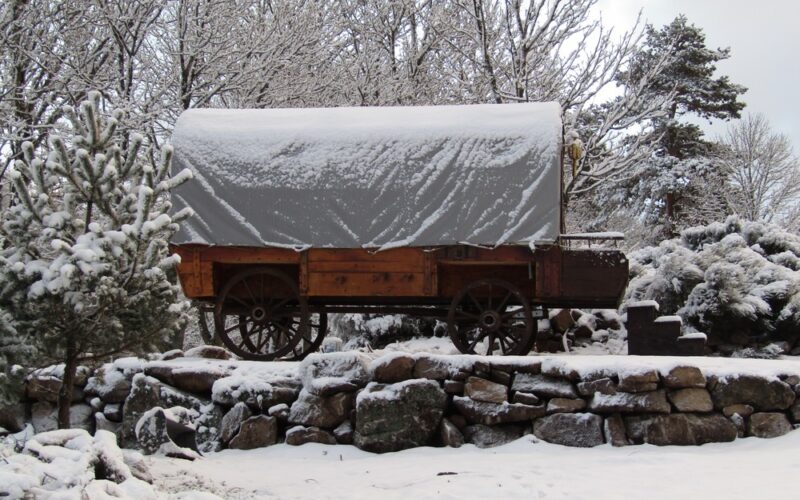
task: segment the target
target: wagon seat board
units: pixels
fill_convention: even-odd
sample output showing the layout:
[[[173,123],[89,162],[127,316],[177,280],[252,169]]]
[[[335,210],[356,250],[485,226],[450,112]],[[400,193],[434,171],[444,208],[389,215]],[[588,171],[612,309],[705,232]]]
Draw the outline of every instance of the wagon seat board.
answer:
[[[181,114],[173,134],[173,169],[190,168],[195,179],[177,188],[172,197],[175,211],[190,206],[196,214],[183,224],[171,243],[183,259],[178,271],[187,296],[213,299],[228,278],[244,266],[274,266],[295,279],[303,296],[355,301],[446,302],[468,281],[489,275],[513,283],[536,301],[552,302],[571,292],[562,277],[565,258],[572,254],[557,247],[561,220],[561,172],[562,138],[561,108],[555,103],[526,103],[509,105],[487,105],[238,110],[222,109],[191,109]],[[604,264],[590,257],[571,260],[601,271]],[[620,293],[610,289],[597,295],[616,302]],[[602,286],[603,278],[591,280]]]

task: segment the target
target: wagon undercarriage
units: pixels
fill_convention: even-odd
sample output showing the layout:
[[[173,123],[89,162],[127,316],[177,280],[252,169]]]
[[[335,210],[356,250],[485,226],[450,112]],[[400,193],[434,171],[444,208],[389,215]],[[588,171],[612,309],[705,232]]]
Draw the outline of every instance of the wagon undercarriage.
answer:
[[[319,348],[327,330],[327,314],[337,313],[404,314],[446,321],[448,334],[459,351],[468,354],[523,355],[529,353],[535,341],[537,319],[546,315],[547,307],[616,307],[627,277],[627,262],[621,252],[614,250],[568,250],[556,245],[531,250],[523,246],[508,246],[490,249],[461,246],[433,248],[404,248],[375,253],[364,250],[342,249],[313,249],[302,252],[270,248],[261,249],[180,245],[174,249],[183,257],[179,272],[186,295],[205,304],[206,311],[213,314],[213,334],[237,355],[253,360],[300,359]]]

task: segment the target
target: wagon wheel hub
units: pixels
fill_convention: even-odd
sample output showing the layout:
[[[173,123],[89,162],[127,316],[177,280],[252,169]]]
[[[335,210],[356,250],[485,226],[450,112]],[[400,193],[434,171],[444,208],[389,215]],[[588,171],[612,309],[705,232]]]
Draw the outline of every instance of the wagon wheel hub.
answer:
[[[501,315],[497,311],[491,310],[482,313],[480,317],[480,324],[483,329],[489,331],[495,332],[499,330],[502,326],[502,322]]]
[[[267,311],[264,307],[259,305],[252,308],[250,315],[254,321],[261,323],[265,321],[268,317]]]

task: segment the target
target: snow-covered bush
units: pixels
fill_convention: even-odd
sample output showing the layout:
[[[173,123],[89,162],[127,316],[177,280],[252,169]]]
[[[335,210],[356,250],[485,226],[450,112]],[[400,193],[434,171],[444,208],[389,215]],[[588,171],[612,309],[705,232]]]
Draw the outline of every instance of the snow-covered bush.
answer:
[[[661,304],[661,314],[679,314],[688,327],[708,333],[709,345],[731,344],[743,346],[769,343],[776,340],[788,341],[791,346],[800,340],[800,237],[771,224],[744,221],[730,216],[726,221],[684,230],[679,238],[664,241],[660,245],[639,250],[630,255],[630,281],[625,300],[655,299]]]
[[[32,144],[24,144],[24,159],[17,161],[9,175],[16,203],[3,213],[0,230],[0,316],[6,319],[8,334],[4,343],[16,343],[32,348],[33,358],[24,361],[31,367],[62,362],[66,365],[62,391],[59,395],[61,426],[67,426],[73,379],[77,364],[124,351],[136,351],[150,347],[180,328],[188,305],[181,302],[173,271],[179,257],[170,254],[167,241],[178,228],[177,222],[191,214],[189,210],[169,216],[168,191],[192,177],[187,169],[170,178],[171,149],[163,149],[160,162],[151,163],[141,152],[143,137],[118,130],[117,124],[123,113],[116,111],[109,117],[101,116],[100,94],[91,92],[90,99],[82,103],[79,111],[64,109],[72,124],[72,138],[52,137],[47,158],[36,158]]]
[[[343,314],[331,314],[329,317],[331,326],[330,330],[332,335],[342,339],[345,350],[354,349],[368,345],[375,349],[380,349],[393,342],[402,341],[420,337],[431,337],[435,335],[446,335],[443,328],[436,329],[436,322],[432,320],[402,315]]]

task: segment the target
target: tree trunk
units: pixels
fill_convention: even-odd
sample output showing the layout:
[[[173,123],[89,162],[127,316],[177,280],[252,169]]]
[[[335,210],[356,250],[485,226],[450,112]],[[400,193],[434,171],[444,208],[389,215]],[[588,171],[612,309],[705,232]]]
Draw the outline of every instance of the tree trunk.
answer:
[[[62,383],[58,396],[58,429],[66,429],[70,428],[70,411],[78,362],[78,358],[74,341],[70,339],[67,343],[67,352]]]
[[[675,235],[674,227],[675,211],[675,195],[672,193],[667,193],[666,198],[666,209],[665,232],[667,238],[673,238]]]

